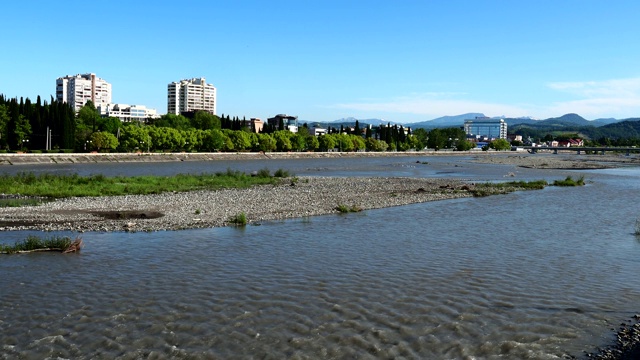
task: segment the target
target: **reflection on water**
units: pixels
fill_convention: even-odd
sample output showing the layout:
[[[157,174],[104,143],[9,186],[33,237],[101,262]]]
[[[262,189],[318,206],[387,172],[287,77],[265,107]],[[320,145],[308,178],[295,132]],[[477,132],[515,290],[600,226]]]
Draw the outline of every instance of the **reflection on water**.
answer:
[[[148,233],[82,233],[86,246],[79,255],[35,254],[0,257],[0,350],[1,358],[217,358],[457,358],[518,358],[557,359],[567,352],[577,356],[607,342],[610,329],[637,312],[640,289],[637,261],[640,245],[632,231],[640,210],[629,192],[638,187],[638,176],[604,172],[585,173],[588,185],[581,188],[556,188],[484,198],[464,199],[375,210],[362,213],[269,222],[256,226]],[[459,164],[464,178],[486,179],[492,167]],[[519,178],[564,177],[567,172],[517,170]],[[1,233],[3,242],[26,237],[26,233]],[[494,178],[499,179],[511,168],[493,166]],[[396,164],[385,174],[394,175],[408,171]],[[380,165],[375,161],[366,171],[376,171]]]

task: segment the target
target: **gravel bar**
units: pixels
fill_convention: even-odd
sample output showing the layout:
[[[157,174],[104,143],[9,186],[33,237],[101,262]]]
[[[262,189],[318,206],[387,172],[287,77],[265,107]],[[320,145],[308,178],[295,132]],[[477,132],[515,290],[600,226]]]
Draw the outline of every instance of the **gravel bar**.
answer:
[[[134,195],[103,197],[81,197],[62,199],[34,206],[0,208],[0,231],[21,230],[65,231],[156,231],[216,227],[232,225],[231,218],[244,213],[249,224],[261,221],[303,217],[336,213],[338,205],[365,210],[425,202],[473,196],[468,190],[473,186],[460,180],[441,179],[394,178],[300,177],[281,180],[281,184],[257,186],[246,189],[230,189],[211,191],[176,192],[150,195]]]

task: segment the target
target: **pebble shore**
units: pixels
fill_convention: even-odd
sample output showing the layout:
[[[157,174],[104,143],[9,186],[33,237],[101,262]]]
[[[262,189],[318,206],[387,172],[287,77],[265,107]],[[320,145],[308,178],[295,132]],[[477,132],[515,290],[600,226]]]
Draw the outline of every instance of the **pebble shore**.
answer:
[[[66,231],[156,231],[216,227],[232,225],[231,219],[243,212],[249,225],[263,221],[340,213],[336,208],[340,205],[364,210],[472,196],[468,185],[461,181],[446,179],[384,178],[305,177],[284,179],[277,185],[266,185],[243,189],[229,189],[214,191],[199,191],[150,195],[135,195],[104,197],[89,197],[62,199],[35,206],[14,208],[8,207],[0,208],[0,231],[21,230]]]
[[[622,165],[640,165],[640,157],[637,153],[628,156],[620,154],[609,154],[605,155],[597,154],[584,154],[580,155],[572,154],[558,154],[548,153],[528,154],[524,153],[516,154],[503,153],[498,156],[475,156],[474,161],[479,163],[496,164],[506,164],[535,169],[569,169],[573,170],[582,169],[601,169],[618,167]]]

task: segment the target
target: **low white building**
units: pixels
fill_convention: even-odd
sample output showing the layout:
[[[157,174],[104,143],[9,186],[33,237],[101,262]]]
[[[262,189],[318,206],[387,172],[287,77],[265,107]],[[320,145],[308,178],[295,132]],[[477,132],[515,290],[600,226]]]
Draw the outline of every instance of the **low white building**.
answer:
[[[105,105],[101,105],[97,107],[101,117],[114,117],[118,118],[123,122],[129,122],[136,121],[143,122],[150,118],[158,118],[160,117],[155,109],[149,109],[142,105],[114,104],[107,104]]]
[[[315,136],[327,135],[327,129],[320,127],[314,126],[310,128],[309,129],[309,134]]]

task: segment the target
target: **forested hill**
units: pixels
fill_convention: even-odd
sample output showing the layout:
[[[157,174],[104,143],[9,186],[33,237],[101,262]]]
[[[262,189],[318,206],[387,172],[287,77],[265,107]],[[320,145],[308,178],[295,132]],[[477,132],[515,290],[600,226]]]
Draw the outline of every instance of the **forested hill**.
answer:
[[[562,118],[548,119],[543,121],[539,121],[534,123],[518,124],[509,127],[509,133],[521,135],[525,137],[539,138],[543,137],[547,134],[557,135],[563,133],[574,133],[581,137],[588,139],[598,139],[602,138],[619,139],[640,138],[640,118],[632,118],[602,126],[597,126],[586,120],[583,122],[576,118],[567,120]]]
[[[617,139],[618,138],[640,138],[640,118],[633,118],[631,119],[627,119],[623,121],[602,126],[591,129],[590,128],[588,132],[591,138],[597,138],[604,137]]]

